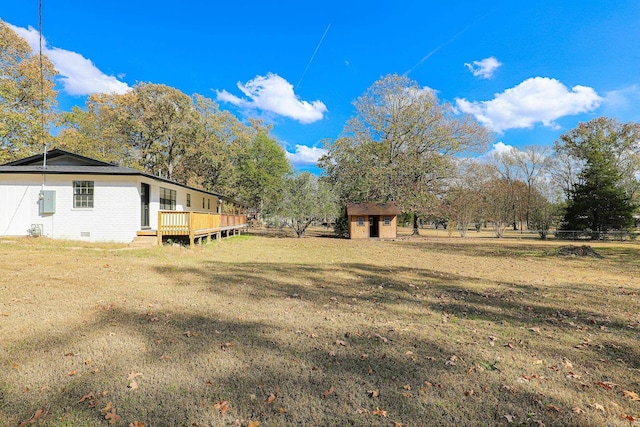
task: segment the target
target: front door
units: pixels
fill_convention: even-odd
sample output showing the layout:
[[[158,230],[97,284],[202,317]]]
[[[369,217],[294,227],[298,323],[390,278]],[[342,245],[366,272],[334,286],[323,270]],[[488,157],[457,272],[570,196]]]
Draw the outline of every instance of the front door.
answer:
[[[150,198],[149,194],[150,192],[150,188],[148,184],[142,183],[141,186],[141,226],[144,230],[144,228],[149,228],[149,204]]]

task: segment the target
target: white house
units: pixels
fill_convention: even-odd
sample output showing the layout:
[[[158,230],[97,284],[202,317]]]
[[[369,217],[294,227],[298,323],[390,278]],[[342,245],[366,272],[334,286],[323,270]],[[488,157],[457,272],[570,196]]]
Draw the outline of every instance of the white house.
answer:
[[[221,195],[188,186],[134,169],[100,161],[55,148],[47,153],[0,165],[0,236],[40,235],[55,238],[95,241],[131,242],[137,235],[158,235],[160,241],[163,235],[190,235],[192,245],[194,237],[232,231],[246,226],[245,209],[237,202]],[[197,212],[202,223],[203,215],[210,218],[208,224],[194,230],[191,224]],[[195,213],[180,217],[173,212]],[[165,223],[172,225],[170,229],[163,228]]]

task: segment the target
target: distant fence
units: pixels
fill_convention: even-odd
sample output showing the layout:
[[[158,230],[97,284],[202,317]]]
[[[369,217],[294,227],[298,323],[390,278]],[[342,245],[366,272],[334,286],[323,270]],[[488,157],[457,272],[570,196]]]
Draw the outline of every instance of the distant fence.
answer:
[[[615,241],[636,240],[640,234],[639,232],[627,231],[582,231],[562,230],[558,230],[553,233],[557,239],[568,240],[592,240]]]

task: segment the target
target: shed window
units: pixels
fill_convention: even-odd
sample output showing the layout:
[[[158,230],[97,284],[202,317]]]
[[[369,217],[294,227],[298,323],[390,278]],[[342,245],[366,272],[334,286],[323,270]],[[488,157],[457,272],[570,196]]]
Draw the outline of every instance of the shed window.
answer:
[[[177,191],[161,187],[160,188],[160,210],[176,210],[176,192]]]
[[[191,196],[188,192],[186,195],[186,207],[191,207]]]
[[[209,210],[211,209],[210,204],[210,199],[207,199],[207,209]]]
[[[205,199],[203,196],[202,203],[202,209],[205,209]]]
[[[94,208],[94,181],[73,181],[73,189],[74,193],[73,202],[73,208]]]
[[[383,219],[383,222],[385,226],[391,225],[391,218],[387,216],[386,215]]]
[[[357,225],[360,226],[364,226],[364,217],[362,216],[358,217],[357,218]]]

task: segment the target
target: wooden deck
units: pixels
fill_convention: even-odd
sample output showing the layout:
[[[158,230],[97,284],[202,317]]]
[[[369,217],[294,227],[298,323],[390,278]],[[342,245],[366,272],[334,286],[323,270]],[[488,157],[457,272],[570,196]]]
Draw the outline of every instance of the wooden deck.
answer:
[[[174,236],[189,236],[190,247],[194,246],[198,238],[201,242],[205,237],[209,241],[214,235],[217,240],[221,238],[223,233],[227,235],[240,233],[242,229],[248,228],[246,215],[238,214],[224,214],[200,212],[164,211],[158,211],[158,228],[155,232],[157,237],[158,244],[162,244],[163,238],[168,238]],[[149,231],[144,230],[138,233],[148,233]]]

